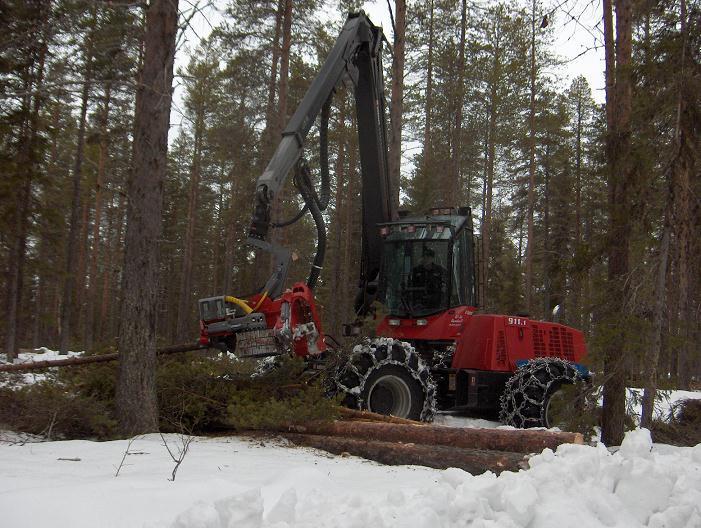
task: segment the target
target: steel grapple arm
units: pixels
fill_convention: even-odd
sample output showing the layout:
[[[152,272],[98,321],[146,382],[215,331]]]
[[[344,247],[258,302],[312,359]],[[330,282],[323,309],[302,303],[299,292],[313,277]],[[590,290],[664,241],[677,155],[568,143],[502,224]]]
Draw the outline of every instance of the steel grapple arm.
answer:
[[[319,354],[327,348],[313,296],[313,290],[323,264],[326,234],[322,212],[328,203],[329,195],[327,128],[332,95],[340,82],[352,87],[355,96],[362,183],[362,252],[360,278],[361,305],[369,306],[380,266],[382,242],[376,225],[396,218],[391,199],[387,162],[387,142],[383,74],[381,56],[383,37],[381,28],[374,26],[364,12],[350,14],[332,49],[287,125],[272,157],[256,185],[253,213],[248,232],[248,243],[273,255],[273,272],[261,291],[246,300],[224,295],[200,300],[201,330],[201,343],[231,351],[243,356],[262,356],[289,351],[302,356]],[[306,283],[296,283],[288,290],[284,289],[291,254],[290,250],[269,241],[269,229],[291,224],[307,212],[311,214],[317,229],[317,243],[316,254]],[[272,202],[290,175],[294,173],[294,183],[304,201],[304,208],[290,221],[274,224],[271,217]],[[317,193],[312,182],[311,172],[303,157],[305,140],[316,119],[320,115],[321,192]]]
[[[379,223],[393,219],[395,215],[392,206],[387,165],[387,139],[381,55],[383,36],[381,28],[374,26],[365,14],[361,12],[349,16],[335,44],[282,134],[282,138],[265,170],[258,180],[255,193],[253,214],[248,233],[248,241],[259,248],[272,252],[276,258],[273,289],[269,293],[274,297],[281,294],[289,260],[289,253],[273,246],[267,240],[272,223],[271,209],[274,198],[302,158],[305,140],[314,122],[341,82],[353,87],[355,95],[363,186],[363,263],[361,271],[361,281],[373,280],[378,271],[381,252],[380,239],[374,227]],[[298,184],[306,205],[314,217],[314,200],[308,200]],[[318,252],[313,266],[320,268],[323,255]],[[322,165],[324,161],[325,140],[322,136]],[[322,134],[326,125],[322,113]],[[317,229],[321,233],[321,227],[316,217]],[[308,281],[308,286],[313,287],[313,281]],[[314,273],[314,268],[309,277],[316,277]]]

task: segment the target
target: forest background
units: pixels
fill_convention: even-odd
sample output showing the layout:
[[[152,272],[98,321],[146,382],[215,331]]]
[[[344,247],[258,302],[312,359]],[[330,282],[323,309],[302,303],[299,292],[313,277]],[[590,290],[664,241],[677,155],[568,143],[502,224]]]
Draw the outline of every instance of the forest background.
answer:
[[[701,371],[700,175],[701,5],[697,0],[616,2],[616,17],[591,28],[578,15],[593,4],[575,1],[503,3],[433,0],[391,3],[393,28],[385,28],[395,54],[386,53],[387,98],[391,108],[390,164],[396,198],[405,209],[423,211],[434,205],[470,205],[479,235],[483,310],[553,320],[553,308],[559,305],[558,320],[586,332],[593,367],[630,384],[658,383],[688,389]],[[115,346],[120,331],[129,176],[133,167],[135,102],[144,53],[145,9],[140,3],[34,0],[4,2],[0,8],[0,172],[0,261],[6,273],[0,300],[5,310],[0,330],[9,359],[22,347],[93,349]],[[179,93],[171,115],[171,129],[158,250],[156,334],[162,344],[194,340],[198,331],[197,298],[224,293],[245,294],[259,287],[266,273],[245,243],[255,182],[269,159],[285,125],[333,43],[347,12],[359,8],[353,2],[235,0],[215,3],[218,14],[206,38],[177,52]],[[352,94],[341,88],[333,101],[329,136],[334,190],[326,214],[330,248],[316,293],[327,332],[335,336],[352,315],[360,249],[360,175]],[[606,47],[606,104],[597,104],[583,75],[562,84],[564,65],[552,43],[564,27],[591,34],[593,43]],[[300,255],[291,276],[301,281],[309,267],[315,243],[313,224],[305,220],[276,235]],[[178,38],[197,32],[189,23],[213,5],[181,1]],[[275,212],[280,220],[292,216],[302,205],[291,186]],[[313,129],[305,154],[317,171],[318,137]],[[596,10],[611,14],[611,3],[605,0]]]

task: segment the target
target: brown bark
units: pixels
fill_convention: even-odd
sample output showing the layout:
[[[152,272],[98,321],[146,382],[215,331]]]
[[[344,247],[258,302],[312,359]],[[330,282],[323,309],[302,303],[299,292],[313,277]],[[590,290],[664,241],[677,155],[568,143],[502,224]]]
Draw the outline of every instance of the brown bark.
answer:
[[[456,467],[473,474],[480,474],[486,471],[491,471],[498,474],[504,471],[517,471],[528,467],[524,455],[520,453],[497,452],[441,446],[434,446],[362,440],[339,437],[289,433],[284,433],[283,436],[298,445],[320,449],[339,455],[344,454],[358,456],[387,465],[419,465],[439,469],[446,469],[450,467]]]
[[[101,340],[107,334],[111,336],[115,334],[114,327],[114,322],[115,318],[113,312],[113,283],[114,271],[113,267],[117,256],[120,252],[122,247],[122,236],[125,220],[125,216],[123,213],[125,202],[125,195],[120,193],[117,208],[112,210],[112,217],[116,217],[116,231],[111,240],[108,250],[103,279],[102,298],[100,312],[100,317],[98,323],[100,328],[99,333]],[[107,231],[112,231],[111,225]]]
[[[528,453],[541,451],[546,448],[555,450],[560,445],[566,443],[583,444],[583,436],[579,433],[555,432],[539,430],[515,429],[511,430],[468,428],[459,428],[435,425],[413,424],[404,424],[352,421],[335,421],[286,426],[285,431],[305,434],[339,436],[385,442],[408,442],[429,445],[441,445],[461,448]]]
[[[277,123],[273,137],[279,138],[287,123],[287,104],[289,85],[289,67],[291,44],[291,29],[293,4],[292,0],[282,0],[284,5],[282,28],[282,45],[280,53],[280,64],[279,93]],[[273,200],[271,215],[275,221],[282,221],[283,217],[283,205],[284,193],[279,193]],[[277,229],[272,231],[271,238],[271,243],[284,245],[285,231]],[[274,259],[271,254],[269,261],[269,270],[272,270],[273,261]],[[262,267],[258,267],[259,271]]]
[[[532,0],[531,28],[530,59],[529,124],[529,175],[527,193],[527,229],[525,279],[525,302],[527,311],[531,312],[533,308],[532,304],[533,284],[533,260],[535,240],[534,235],[535,182],[535,107],[536,85],[536,41],[535,37],[536,25],[536,1]]]
[[[553,306],[552,297],[553,296],[552,287],[551,251],[550,230],[550,176],[549,165],[550,147],[548,138],[546,147],[544,164],[544,183],[543,206],[543,247],[542,264],[544,299],[544,318],[548,321],[552,321],[553,317],[552,310]]]
[[[91,207],[90,209],[87,199],[82,201],[82,211],[81,215],[78,260],[75,275],[75,288],[74,299],[78,302],[74,302],[74,307],[73,314],[74,320],[73,327],[81,330],[80,334],[76,332],[73,333],[80,336],[81,344],[84,337],[85,321],[84,323],[85,309],[86,279],[88,242],[88,238]]]
[[[73,326],[76,320],[75,313],[77,312],[75,305],[77,288],[76,271],[78,264],[78,239],[81,228],[81,186],[84,151],[87,108],[89,103],[90,87],[92,80],[93,63],[91,38],[89,35],[84,53],[85,71],[83,83],[77,140],[72,179],[72,190],[71,211],[68,238],[66,246],[66,263],[63,287],[60,323],[61,331],[59,350],[61,354],[66,354],[74,331]]]
[[[36,94],[33,99],[28,95],[24,99],[23,110],[28,115],[23,125],[22,137],[18,160],[19,171],[24,171],[19,188],[15,192],[14,216],[12,223],[14,230],[8,259],[7,282],[7,301],[5,343],[5,351],[8,359],[12,360],[17,357],[17,341],[19,330],[19,306],[21,302],[24,266],[29,225],[29,218],[31,207],[32,189],[36,160],[35,153],[38,137],[39,114],[43,100],[40,94],[43,86],[45,63],[50,35],[50,28],[38,27],[36,32],[43,36],[36,50],[35,63],[27,65],[25,84],[27,95],[33,90]],[[41,26],[46,26],[44,18]]]
[[[658,365],[662,341],[662,327],[666,294],[666,283],[669,252],[671,227],[668,218],[669,212],[666,211],[662,236],[660,243],[659,258],[657,276],[655,287],[655,298],[653,314],[653,322],[651,344],[650,350],[644,362],[644,376],[645,376],[641,415],[641,427],[651,428],[654,409],[654,401],[656,396],[658,376]]]
[[[346,128],[345,124],[346,116],[346,99],[339,100],[339,118],[338,135],[342,139],[339,143],[335,172],[336,178],[335,206],[334,211],[334,223],[335,229],[333,245],[334,247],[332,265],[332,274],[333,280],[332,287],[337,288],[341,285],[344,278],[342,274],[342,248],[343,232],[342,225],[343,223],[342,216],[344,204],[344,189],[346,176],[345,172],[346,144]],[[334,302],[331,308],[331,321],[330,328],[332,333],[338,334],[341,328],[342,320],[345,314],[343,313],[341,303]]]
[[[278,64],[280,60],[280,40],[283,18],[284,0],[279,0],[275,16],[275,28],[274,39],[272,45],[272,59],[269,79],[268,84],[268,91],[266,107],[266,127],[264,133],[264,150],[261,162],[266,163],[273,153],[276,136],[276,132],[279,133],[278,126],[273,122],[278,120],[274,115],[275,105],[274,107],[277,84],[277,74]]]
[[[625,317],[629,263],[628,258],[631,231],[630,212],[632,175],[630,158],[631,148],[631,98],[632,90],[631,67],[632,37],[632,3],[628,0],[615,0],[616,20],[615,64],[610,64],[611,56],[610,50],[606,50],[607,106],[607,152],[609,175],[609,209],[608,278],[609,297],[607,318],[610,330],[604,352],[604,375],[602,423],[602,442],[608,445],[618,445],[623,441],[625,408],[626,364],[627,346],[625,340]],[[606,42],[611,45],[607,35],[611,21],[610,2],[605,0],[604,27]],[[614,85],[609,85],[613,71]]]
[[[430,0],[429,15],[429,35],[427,57],[426,89],[424,111],[425,116],[423,158],[423,164],[424,177],[429,177],[427,173],[431,170],[432,154],[431,129],[432,125],[431,121],[433,102],[433,58],[434,36],[434,0]],[[432,205],[438,205],[433,203],[433,199],[428,202]]]
[[[458,70],[457,81],[457,91],[454,106],[454,113],[453,136],[451,142],[451,170],[448,174],[449,180],[445,186],[446,196],[452,197],[453,200],[457,200],[459,195],[461,174],[462,129],[464,97],[466,28],[467,18],[467,0],[461,0],[461,16],[460,35],[457,70]],[[469,204],[469,192],[465,203]],[[463,205],[458,202],[453,205]]]
[[[492,77],[490,91],[487,137],[487,145],[486,176],[484,184],[484,202],[483,219],[481,231],[482,241],[482,264],[481,268],[482,280],[482,291],[481,298],[482,306],[487,306],[489,302],[489,291],[488,287],[490,250],[490,235],[492,215],[493,184],[495,168],[497,122],[497,93],[501,67],[500,50],[497,43],[494,50]]]
[[[581,197],[582,193],[582,140],[583,118],[583,95],[581,86],[577,85],[575,117],[576,119],[575,140],[575,246],[574,253],[576,261],[579,262],[579,258],[582,248],[582,235],[581,231],[582,213],[581,209],[582,201]],[[575,317],[574,323],[577,328],[581,328],[582,316],[582,274],[578,266],[574,270],[572,281],[572,312]]]
[[[406,26],[406,12],[407,8],[405,0],[395,0],[395,17],[393,47],[390,117],[391,128],[390,133],[389,158],[388,160],[391,198],[394,204],[393,210],[397,210],[399,205],[402,137],[404,79],[404,71],[406,42],[405,38]]]
[[[685,0],[680,1],[680,28],[682,41],[680,66],[678,74],[677,122],[675,133],[674,157],[671,166],[673,187],[673,218],[677,255],[677,279],[679,314],[679,329],[680,345],[678,349],[677,377],[680,388],[689,390],[692,371],[691,356],[693,311],[691,306],[690,283],[690,273],[693,268],[691,242],[692,238],[691,227],[693,222],[691,209],[692,191],[690,175],[694,161],[693,130],[699,126],[690,114],[686,93],[689,89],[685,84],[685,74],[686,50],[688,38],[687,31],[687,13]]]
[[[292,9],[293,5],[292,0],[284,0],[282,46],[280,56],[279,102],[278,107],[278,125],[276,137],[282,132],[287,122],[287,103],[289,84],[289,66],[291,43],[291,35]]]
[[[102,218],[103,192],[107,159],[108,158],[109,138],[107,129],[109,117],[111,94],[111,82],[105,86],[105,92],[102,111],[100,117],[100,133],[98,167],[95,187],[94,208],[94,218],[92,236],[92,249],[90,257],[89,274],[88,301],[86,309],[86,320],[85,345],[87,349],[92,349],[95,333],[95,315],[98,292],[98,262],[100,251],[100,227]]]
[[[357,201],[355,186],[358,179],[357,168],[357,148],[349,148],[348,181],[345,204],[345,219],[343,229],[345,236],[343,247],[343,254],[342,275],[346,279],[342,281],[341,290],[342,294],[341,299],[341,315],[348,316],[351,312],[355,291],[351,291],[352,287],[351,285],[357,277],[357,272],[353,270],[352,262],[352,258],[354,250],[353,244],[355,228],[357,218],[355,214]],[[355,129],[357,124],[350,128]],[[352,123],[356,119],[352,117]]]
[[[199,197],[199,188],[200,184],[202,139],[204,131],[204,116],[201,108],[198,108],[198,114],[195,118],[193,155],[190,175],[190,185],[188,195],[188,205],[184,243],[178,309],[177,314],[176,341],[185,340],[195,321],[191,318],[192,308],[192,280],[196,222]]]
[[[158,416],[155,386],[156,328],[156,315],[158,288],[158,241],[161,235],[161,215],[166,162],[176,34],[178,26],[178,0],[152,0],[147,10],[143,69],[136,96],[133,166],[127,186],[128,203],[119,341],[119,373],[116,394],[117,415],[122,433],[130,435],[158,430]]]

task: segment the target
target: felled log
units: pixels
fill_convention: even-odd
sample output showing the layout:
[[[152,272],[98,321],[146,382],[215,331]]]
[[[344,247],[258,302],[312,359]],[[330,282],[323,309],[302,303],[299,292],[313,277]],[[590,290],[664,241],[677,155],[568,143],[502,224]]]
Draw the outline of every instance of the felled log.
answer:
[[[504,452],[442,446],[430,446],[421,444],[389,442],[333,436],[292,433],[281,434],[296,445],[317,448],[337,455],[348,454],[364,458],[388,465],[419,465],[439,469],[445,469],[453,467],[462,469],[472,474],[480,474],[486,471],[491,471],[498,474],[504,471],[516,471],[527,468],[527,461],[523,453]]]
[[[46,360],[23,363],[0,365],[0,372],[10,372],[40,370],[48,368],[79,365],[114,361],[118,360],[119,354],[117,353],[99,355],[69,358],[60,360]],[[182,344],[159,348],[156,351],[157,356],[167,355],[208,348],[197,343],[186,343]]]
[[[560,444],[567,443],[583,444],[583,436],[579,433],[555,432],[540,430],[458,428],[442,426],[350,421],[335,421],[333,422],[313,422],[301,425],[287,425],[284,430],[288,432],[350,438],[386,442],[408,442],[433,446],[449,446],[453,448],[461,448],[526,453],[539,452],[546,448],[556,449]]]

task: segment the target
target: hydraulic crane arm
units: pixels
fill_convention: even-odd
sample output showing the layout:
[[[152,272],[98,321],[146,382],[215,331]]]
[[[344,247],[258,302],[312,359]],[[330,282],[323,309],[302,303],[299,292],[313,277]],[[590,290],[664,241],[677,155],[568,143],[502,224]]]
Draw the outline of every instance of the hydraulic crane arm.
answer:
[[[364,293],[378,275],[381,255],[381,240],[376,224],[394,220],[396,216],[391,197],[387,160],[387,139],[383,77],[381,55],[383,40],[382,29],[373,25],[364,13],[360,12],[349,16],[334,46],[282,134],[282,139],[263,173],[258,179],[255,196],[254,210],[248,236],[248,242],[274,254],[275,259],[274,272],[264,289],[272,297],[276,297],[282,292],[290,257],[289,250],[266,241],[271,224],[271,207],[274,199],[302,155],[305,139],[317,116],[340,82],[353,85],[355,95],[362,178],[363,237],[362,244],[361,288]],[[321,215],[313,215],[318,229]],[[320,263],[315,259],[314,266],[320,269]]]

